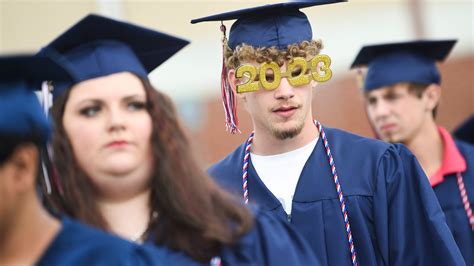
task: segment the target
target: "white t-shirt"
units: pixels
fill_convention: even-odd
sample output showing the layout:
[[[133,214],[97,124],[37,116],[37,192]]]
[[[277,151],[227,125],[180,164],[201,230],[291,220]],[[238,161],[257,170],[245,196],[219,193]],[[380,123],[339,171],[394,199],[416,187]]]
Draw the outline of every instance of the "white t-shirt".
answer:
[[[263,156],[250,153],[252,163],[258,175],[265,185],[281,203],[287,215],[291,213],[293,195],[294,195],[299,178],[305,164],[315,147],[319,138],[317,138],[306,145],[298,149],[284,153],[275,155]]]

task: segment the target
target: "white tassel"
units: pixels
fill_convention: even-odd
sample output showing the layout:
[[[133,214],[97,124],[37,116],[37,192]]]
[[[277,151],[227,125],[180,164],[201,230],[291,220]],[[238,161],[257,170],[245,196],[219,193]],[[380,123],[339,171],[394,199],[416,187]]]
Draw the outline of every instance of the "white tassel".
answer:
[[[42,100],[43,110],[46,116],[48,116],[49,112],[49,108],[50,109],[52,105],[50,89],[50,86],[48,81],[44,81],[43,80],[41,89],[42,95]]]
[[[42,166],[43,174],[46,186],[47,194],[50,195],[51,195],[52,191],[50,181],[49,175],[45,164],[44,160],[42,160]]]
[[[42,99],[42,104],[44,113],[48,118],[49,114],[49,109],[51,108],[52,104],[50,89],[50,85],[48,81],[44,81],[43,80],[41,89]],[[42,159],[42,163],[41,161],[42,167],[43,175],[48,195],[50,195],[52,192],[50,180],[47,168],[44,159]],[[50,157],[50,150],[49,145],[47,145],[46,156]]]

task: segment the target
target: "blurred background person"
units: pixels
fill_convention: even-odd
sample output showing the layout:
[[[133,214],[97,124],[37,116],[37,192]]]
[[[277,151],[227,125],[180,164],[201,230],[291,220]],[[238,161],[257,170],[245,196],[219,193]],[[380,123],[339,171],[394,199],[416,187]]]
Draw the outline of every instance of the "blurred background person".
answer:
[[[368,117],[378,137],[382,140],[392,143],[403,143],[414,153],[426,174],[437,196],[446,217],[447,223],[462,253],[467,265],[474,265],[474,215],[471,208],[474,204],[474,146],[462,141],[455,141],[449,132],[443,127],[436,123],[437,110],[443,89],[441,89],[441,77],[435,62],[445,60],[456,41],[452,40],[445,40],[435,41],[421,40],[412,42],[390,43],[364,46],[356,57],[352,67],[368,66],[367,72],[363,82],[363,89]]]
[[[49,59],[23,55],[0,57],[0,265],[142,265],[154,265],[171,262],[160,256],[153,257],[142,248],[134,244],[81,224],[65,216],[55,217],[42,205],[41,199],[51,185],[49,178],[41,174],[41,154],[50,136],[51,129],[33,90],[42,79],[69,80],[69,74]]]

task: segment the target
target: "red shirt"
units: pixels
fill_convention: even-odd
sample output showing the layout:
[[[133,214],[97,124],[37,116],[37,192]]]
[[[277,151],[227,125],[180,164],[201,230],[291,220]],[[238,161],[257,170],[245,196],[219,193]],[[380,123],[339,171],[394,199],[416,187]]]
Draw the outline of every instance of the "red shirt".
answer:
[[[437,172],[428,178],[432,187],[444,181],[444,176],[457,173],[466,171],[466,162],[464,158],[459,151],[452,137],[448,131],[442,127],[438,125],[438,130],[442,139],[443,145],[443,159],[441,167],[436,171]]]

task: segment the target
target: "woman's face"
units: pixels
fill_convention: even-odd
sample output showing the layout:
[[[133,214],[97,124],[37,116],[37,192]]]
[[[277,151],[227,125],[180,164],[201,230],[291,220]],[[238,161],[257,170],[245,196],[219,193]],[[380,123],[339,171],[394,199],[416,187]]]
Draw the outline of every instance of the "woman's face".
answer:
[[[67,136],[72,146],[74,155],[80,167],[91,179],[93,186],[100,196],[108,193],[116,197],[121,197],[127,191],[134,194],[146,188],[152,169],[152,153],[151,144],[152,122],[146,106],[147,97],[141,80],[133,74],[127,72],[123,72],[80,82],[72,88],[64,110],[63,123]]]

